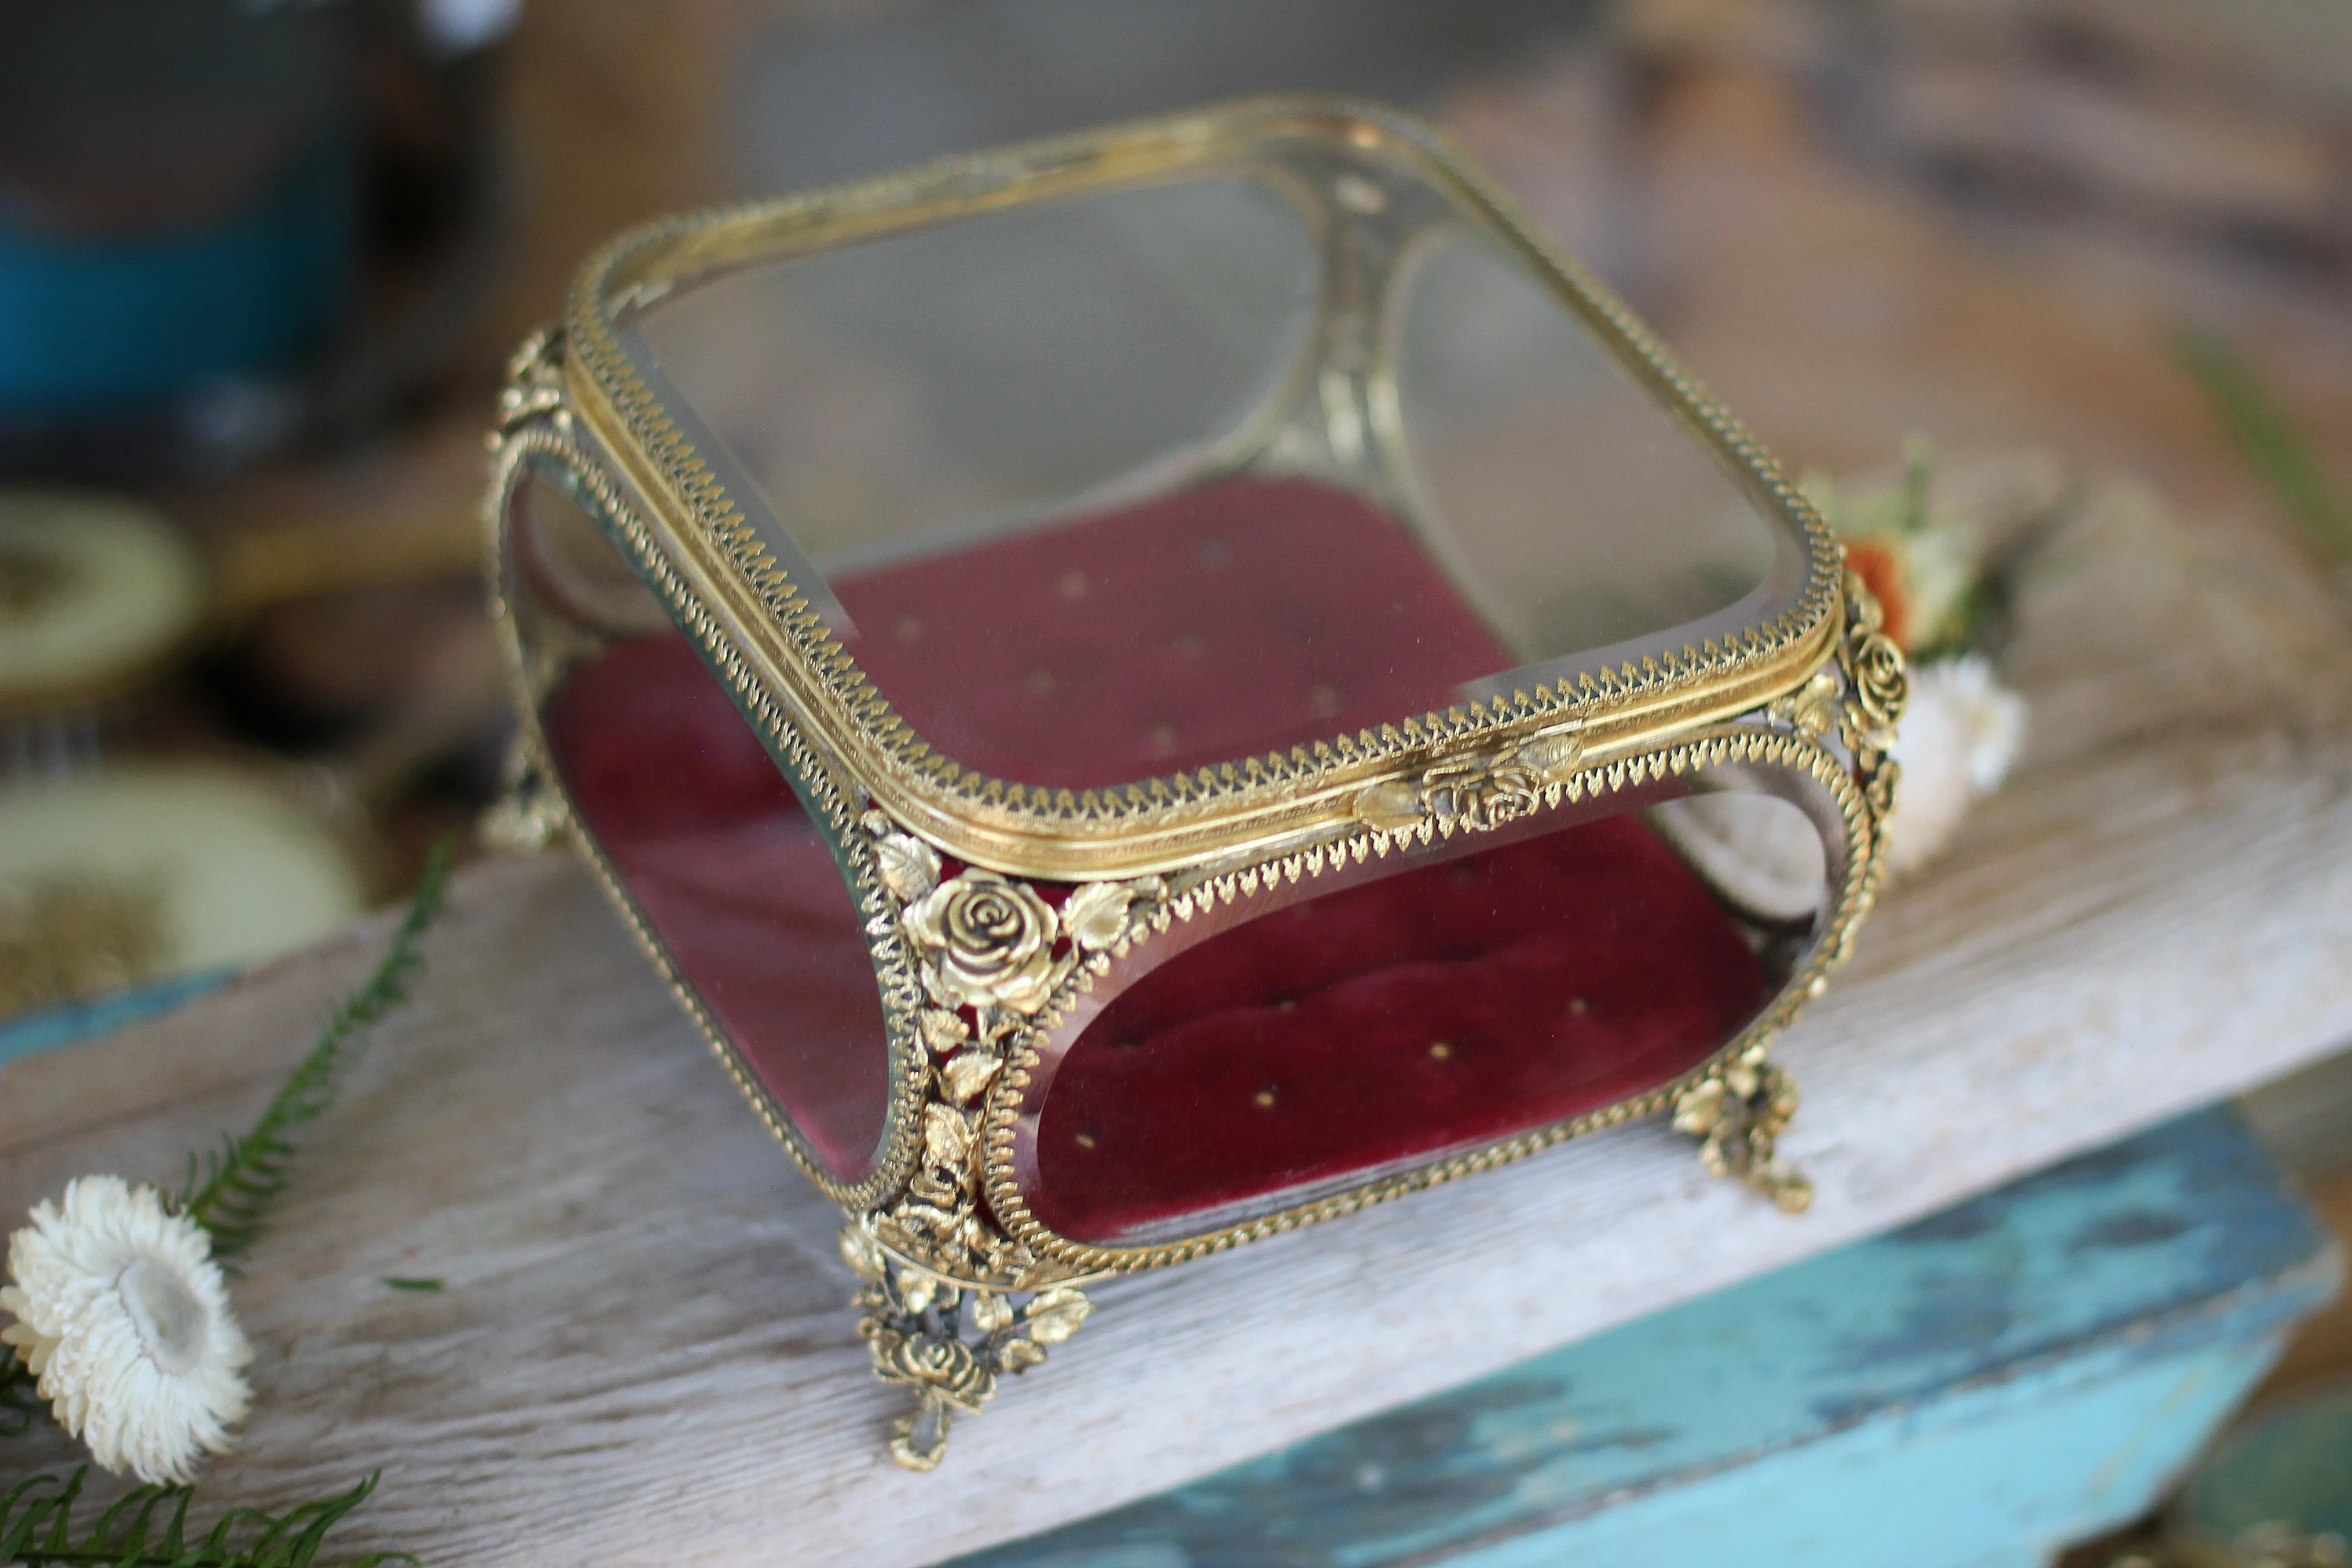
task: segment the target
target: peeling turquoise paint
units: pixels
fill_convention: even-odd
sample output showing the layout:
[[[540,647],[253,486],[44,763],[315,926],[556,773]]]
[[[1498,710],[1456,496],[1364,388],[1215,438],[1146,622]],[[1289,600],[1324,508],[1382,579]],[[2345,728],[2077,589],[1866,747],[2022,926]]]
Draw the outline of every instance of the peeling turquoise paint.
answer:
[[[1393,1568],[1440,1562],[1478,1568],[1580,1563],[1823,1568],[2004,1568],[2042,1562],[2054,1547],[2140,1512],[2271,1363],[2285,1328],[2333,1295],[2338,1265],[2320,1226],[2232,1114],[2204,1111],[2070,1162],[1907,1227],[1629,1324],[1486,1378],[1104,1515],[957,1561],[960,1568]]]
[[[236,978],[236,969],[215,967],[136,988],[0,1020],[0,1064],[34,1051],[53,1049],[99,1037],[167,1012]]]

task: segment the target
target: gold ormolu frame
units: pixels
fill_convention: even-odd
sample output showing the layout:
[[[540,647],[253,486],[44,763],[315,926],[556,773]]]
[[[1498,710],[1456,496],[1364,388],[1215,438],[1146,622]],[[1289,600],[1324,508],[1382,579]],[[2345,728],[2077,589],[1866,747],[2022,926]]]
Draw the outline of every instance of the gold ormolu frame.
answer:
[[[1708,1164],[1797,1211],[1811,1189],[1774,1152],[1797,1095],[1766,1047],[1845,956],[1879,884],[1878,836],[1896,783],[1889,749],[1906,689],[1902,659],[1822,522],[1738,425],[1679,370],[1619,302],[1539,235],[1508,198],[1419,122],[1379,108],[1318,99],[1275,98],[959,159],[882,180],[661,222],[620,237],[583,267],[564,321],[523,346],[499,405],[488,506],[494,604],[523,717],[511,787],[492,825],[510,843],[575,837],[611,899],[755,1108],[811,1177],[852,1216],[840,1237],[878,1375],[917,1394],[889,1451],[916,1469],[938,1463],[953,1415],[976,1413],[1004,1374],[1038,1363],[1087,1318],[1088,1281],[1192,1258],[1512,1160],[1580,1133],[1670,1109]],[[657,396],[619,324],[627,310],[706,272],[1020,202],[1156,178],[1318,137],[1403,160],[1514,251],[1804,546],[1787,607],[1775,616],[1637,663],[1521,671],[1532,689],[1279,754],[1111,791],[1043,791],[975,775],[933,752],[898,721],[808,603],[821,584],[751,512],[757,498],[722,484],[728,465],[690,440],[692,418]],[[1696,1070],[1608,1108],[1238,1225],[1157,1245],[1101,1247],[1054,1236],[1027,1211],[1012,1169],[1017,1122],[1045,1033],[1132,947],[1262,889],[1310,880],[1442,836],[1475,835],[1683,775],[1735,770],[1811,805],[1827,830],[1837,897],[1808,954],[1766,1012]],[[536,721],[565,655],[525,641],[512,605],[503,522],[510,492],[532,473],[558,483],[595,517],[719,673],[837,850],[870,941],[889,1030],[890,1129],[873,1174],[848,1185],[827,1173],[730,1044],[593,843],[576,832]],[[1034,891],[1041,881],[1070,889],[1056,909]]]

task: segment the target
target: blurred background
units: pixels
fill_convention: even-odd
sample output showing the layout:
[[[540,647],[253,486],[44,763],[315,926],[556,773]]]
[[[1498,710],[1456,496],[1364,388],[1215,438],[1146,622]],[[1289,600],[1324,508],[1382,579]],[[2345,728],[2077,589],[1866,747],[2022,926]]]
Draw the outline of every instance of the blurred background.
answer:
[[[299,944],[405,888],[432,840],[470,824],[495,794],[510,721],[477,585],[484,430],[507,353],[557,310],[571,270],[601,237],[664,211],[854,176],[935,154],[1261,90],[1328,88],[1397,101],[1441,120],[1637,310],[1790,468],[1846,473],[1886,466],[1916,430],[1953,455],[2046,453],[2075,470],[2126,471],[2254,554],[2352,559],[2352,8],[2299,0],[0,0],[0,1056],[89,1029],[89,1009],[131,994],[149,1002]]]

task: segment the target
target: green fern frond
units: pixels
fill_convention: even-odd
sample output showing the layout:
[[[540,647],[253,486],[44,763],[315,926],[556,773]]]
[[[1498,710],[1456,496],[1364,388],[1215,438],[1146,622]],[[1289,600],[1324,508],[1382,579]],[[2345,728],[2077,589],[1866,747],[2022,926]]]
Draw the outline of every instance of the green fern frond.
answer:
[[[292,1131],[332,1108],[344,1072],[355,1058],[369,1029],[407,999],[409,984],[421,966],[420,940],[439,911],[446,887],[449,847],[446,841],[436,847],[392,942],[373,973],[331,1013],[317,1043],[292,1072],[248,1133],[224,1137],[222,1150],[205,1158],[201,1180],[194,1154],[176,1205],[209,1231],[215,1258],[232,1258],[258,1239],[268,1205],[288,1185],[293,1154]]]
[[[331,1530],[373,1492],[378,1478],[373,1474],[344,1493],[298,1506],[277,1518],[253,1509],[235,1509],[223,1515],[202,1539],[189,1540],[186,1519],[194,1494],[188,1488],[149,1485],[135,1488],[108,1508],[84,1533],[75,1535],[70,1514],[89,1472],[83,1465],[61,1485],[53,1475],[35,1476],[0,1495],[0,1562],[27,1568],[76,1568],[106,1564],[113,1568],[309,1568]],[[378,1552],[360,1560],[352,1568],[376,1568],[390,1563],[417,1563],[419,1560],[405,1553]]]

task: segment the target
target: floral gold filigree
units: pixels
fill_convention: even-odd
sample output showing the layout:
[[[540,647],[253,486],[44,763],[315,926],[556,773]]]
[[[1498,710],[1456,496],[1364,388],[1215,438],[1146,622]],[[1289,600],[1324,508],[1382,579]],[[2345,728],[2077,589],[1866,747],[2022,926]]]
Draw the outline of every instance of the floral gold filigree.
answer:
[[[1892,640],[1882,634],[1873,634],[1861,640],[1854,648],[1855,700],[1875,730],[1886,731],[1888,740],[1907,698],[1908,687],[1903,657]]]
[[[1813,1192],[1809,1180],[1778,1155],[1776,1142],[1799,1107],[1799,1095],[1792,1079],[1769,1060],[1764,1046],[1751,1046],[1724,1068],[1685,1089],[1675,1100],[1673,1126],[1676,1131],[1702,1139],[1701,1159],[1711,1174],[1734,1178],[1773,1202],[1782,1212],[1799,1213],[1810,1205]]]
[[[1584,748],[1574,735],[1555,732],[1487,752],[1435,764],[1413,779],[1387,781],[1360,790],[1353,803],[1354,815],[1361,823],[1385,833],[1403,833],[1428,820],[1448,834],[1461,827],[1483,832],[1526,816],[1541,807],[1544,789],[1570,776],[1583,759]]]
[[[1416,782],[1393,779],[1367,788],[1357,795],[1353,807],[1356,817],[1369,826],[1380,832],[1399,833],[1416,827],[1429,813]]]
[[[1836,674],[1826,669],[1818,671],[1796,691],[1775,700],[1768,708],[1771,715],[1806,735],[1818,737],[1828,733],[1838,723],[1840,682]]]
[[[1846,584],[1850,625],[1839,658],[1847,675],[1850,691],[1844,712],[1850,742],[1857,752],[1885,752],[1893,747],[1895,731],[1908,697],[1908,679],[1901,648],[1882,630],[1883,616],[1878,604],[1858,574],[1848,572]]]
[[[995,1392],[999,1378],[1043,1363],[1049,1347],[1067,1340],[1092,1312],[1092,1303],[1076,1285],[1062,1282],[1026,1293],[1025,1302],[1014,1303],[1018,1290],[945,1277],[896,1255],[865,1225],[854,1221],[839,1233],[842,1257],[863,1283],[855,1302],[862,1311],[859,1331],[868,1342],[878,1379],[916,1392],[916,1406],[898,1421],[888,1446],[894,1459],[910,1469],[929,1470],[942,1458],[952,1417],[977,1414]]]
[[[1530,814],[1540,805],[1541,776],[1532,768],[1512,758],[1496,761],[1473,759],[1433,768],[1423,775],[1423,795],[1430,815],[1442,828],[1463,827],[1485,831]]]
[[[907,909],[902,918],[906,931],[924,954],[923,976],[927,989],[942,1004],[957,1006],[994,1006],[1030,1016],[1041,1009],[1062,971],[1053,952],[1060,927],[1055,911],[1028,886],[985,870],[968,870],[931,889]]]
[[[912,1032],[927,1060],[917,1168],[900,1194],[841,1231],[841,1255],[863,1283],[855,1299],[878,1379],[914,1391],[915,1405],[895,1426],[887,1449],[899,1465],[926,1471],[941,1461],[953,1418],[979,1413],[1003,1377],[1037,1364],[1084,1321],[1092,1306],[1066,1269],[1046,1267],[995,1224],[978,1199],[985,1100],[1003,1080],[1009,1058],[1034,1041],[1033,1017],[1083,963],[1126,942],[1167,889],[1159,877],[1077,888],[1055,910],[1031,886],[975,868],[941,879],[941,858],[874,810],[859,819],[876,849],[877,878],[890,912],[881,921],[903,929],[917,951],[929,1005],[916,1013]]]
[[[530,420],[544,416],[569,417],[564,407],[562,382],[563,331],[560,326],[545,326],[530,334],[509,361],[507,383],[499,395],[494,431],[490,438],[494,450],[500,437]]]

